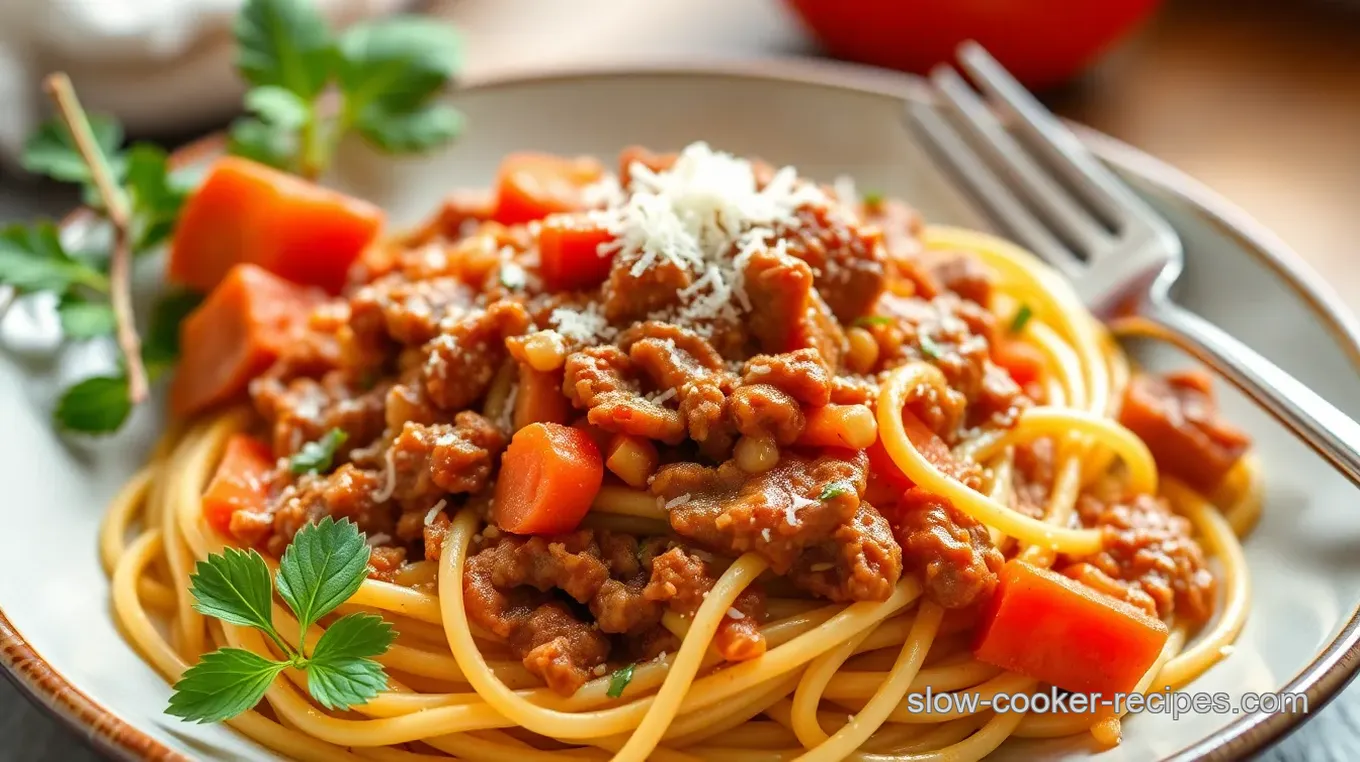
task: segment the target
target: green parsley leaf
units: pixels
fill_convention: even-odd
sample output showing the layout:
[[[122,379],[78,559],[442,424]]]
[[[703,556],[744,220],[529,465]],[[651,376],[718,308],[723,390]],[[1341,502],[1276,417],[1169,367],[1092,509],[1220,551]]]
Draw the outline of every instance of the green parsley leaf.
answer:
[[[865,206],[870,207],[876,207],[882,204],[884,200],[884,194],[880,191],[865,191],[862,196],[862,200]]]
[[[636,664],[629,664],[616,671],[612,674],[607,692],[608,698],[619,698],[633,678]]]
[[[381,149],[392,152],[412,152],[426,150],[448,141],[461,131],[463,124],[462,114],[449,106],[429,103],[455,74],[462,63],[462,42],[458,34],[449,26],[414,16],[400,16],[357,25],[343,35],[340,42],[339,83],[345,95],[345,120],[355,126],[362,136]]]
[[[53,119],[45,123],[26,140],[21,158],[21,165],[29,171],[47,176],[62,182],[85,184],[93,182],[90,172],[76,147],[69,130],[60,119]],[[118,121],[108,116],[92,115],[89,119],[90,126],[99,147],[108,158],[116,176],[121,176],[124,167],[123,158],[116,153],[123,140],[123,131]]]
[[[294,474],[315,473],[323,473],[330,470],[335,454],[348,438],[347,432],[338,428],[333,428],[325,433],[321,439],[304,444],[297,453],[290,458],[290,469]]]
[[[371,104],[380,105],[390,113],[412,112],[424,104],[442,88],[460,68],[462,61],[462,39],[451,26],[416,16],[398,16],[381,20],[357,24],[344,33],[339,44],[340,56],[339,81],[346,98],[346,110],[357,116]]]
[[[116,317],[112,308],[107,302],[89,302],[68,294],[58,303],[57,310],[65,337],[78,340],[110,335],[116,330]]]
[[[298,136],[292,132],[253,118],[242,118],[233,122],[230,129],[228,143],[229,153],[280,169],[290,170],[299,148]]]
[[[313,2],[306,0],[247,0],[235,19],[234,32],[238,49],[237,65],[242,77],[253,86],[276,86],[309,100],[316,97],[324,88],[328,81],[335,54],[334,41],[324,19]]]
[[[62,430],[98,435],[111,433],[121,427],[131,411],[132,406],[128,398],[128,382],[126,377],[120,374],[87,378],[69,387],[60,398],[53,413],[55,422]]]
[[[188,669],[174,686],[174,693],[166,710],[167,714],[200,723],[219,722],[236,716],[257,705],[275,678],[288,666],[288,662],[275,662],[248,650],[233,648],[223,648],[204,655],[201,661]]]
[[[177,361],[179,354],[179,328],[184,318],[201,304],[203,297],[197,293],[183,290],[171,292],[161,297],[152,308],[147,330],[142,338],[142,356],[149,373],[155,373],[168,368]]]
[[[361,135],[380,149],[393,153],[407,153],[425,151],[447,142],[461,133],[464,124],[461,112],[449,106],[434,104],[406,113],[391,111],[385,106],[374,102],[361,112],[355,125]]]
[[[1033,315],[1031,307],[1027,304],[1021,304],[1014,317],[1010,325],[1010,333],[1018,333],[1022,331]]]
[[[244,104],[246,109],[257,116],[265,123],[284,130],[297,130],[312,118],[312,108],[310,103],[291,91],[282,87],[266,85],[252,89],[245,94]]]
[[[942,359],[945,353],[944,349],[932,338],[927,334],[922,333],[919,337],[919,345],[922,352],[929,357],[937,360]]]
[[[819,501],[827,501],[843,495],[856,492],[854,485],[848,481],[841,480],[831,482],[826,485],[819,496]]]
[[[109,286],[107,277],[84,263],[73,258],[62,246],[56,226],[52,223],[44,221],[29,226],[13,225],[0,231],[0,284],[8,284],[21,293],[48,291],[64,293],[74,285],[83,285],[101,292],[107,291]]]
[[[212,554],[196,564],[194,573],[190,575],[190,591],[194,598],[194,608],[200,613],[232,624],[254,627],[268,633],[273,633],[271,608],[272,594],[269,569],[261,555],[252,549],[247,552],[227,546],[221,554]]]
[[[328,627],[316,644],[306,666],[309,692],[324,706],[331,709],[344,709],[366,702],[387,687],[387,679],[382,666],[370,658],[385,652],[397,636],[389,623],[372,614],[355,613],[339,618]]]
[[[153,249],[167,239],[172,231],[189,191],[176,182],[169,169],[167,153],[158,146],[138,143],[128,151],[125,182],[132,211],[131,232],[134,253],[144,253]]]
[[[868,327],[878,325],[892,325],[895,321],[891,316],[875,315],[868,315],[859,317],[853,321],[853,325],[857,327]]]
[[[370,549],[357,527],[347,519],[337,522],[328,515],[316,524],[310,524],[299,530],[283,554],[276,579],[277,591],[297,617],[303,633],[312,624],[349,598],[366,578]]]

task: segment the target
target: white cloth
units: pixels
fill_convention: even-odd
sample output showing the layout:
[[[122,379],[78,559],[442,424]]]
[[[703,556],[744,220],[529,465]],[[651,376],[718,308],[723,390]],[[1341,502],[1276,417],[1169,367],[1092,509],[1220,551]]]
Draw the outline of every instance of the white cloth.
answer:
[[[28,133],[50,113],[39,83],[46,73],[63,69],[71,76],[88,111],[116,114],[131,132],[160,132],[200,126],[239,110],[241,85],[234,72],[231,23],[243,0],[0,0],[0,133],[0,159],[13,160]],[[335,26],[394,11],[408,0],[315,0]]]

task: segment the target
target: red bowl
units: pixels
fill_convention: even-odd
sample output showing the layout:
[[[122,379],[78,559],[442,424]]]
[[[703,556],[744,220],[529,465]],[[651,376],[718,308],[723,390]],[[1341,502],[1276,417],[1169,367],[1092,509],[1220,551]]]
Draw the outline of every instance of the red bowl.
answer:
[[[836,57],[921,74],[937,63],[952,60],[957,44],[970,39],[978,41],[1027,86],[1037,88],[1062,82],[1082,69],[1154,11],[1161,0],[786,0],[815,37]]]

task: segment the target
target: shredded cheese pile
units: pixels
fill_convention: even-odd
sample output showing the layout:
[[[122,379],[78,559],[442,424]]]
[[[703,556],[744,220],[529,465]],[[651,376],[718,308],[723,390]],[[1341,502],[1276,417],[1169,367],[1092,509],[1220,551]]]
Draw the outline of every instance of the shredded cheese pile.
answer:
[[[736,321],[752,307],[743,285],[743,274],[751,255],[770,247],[782,253],[787,245],[776,238],[775,227],[795,222],[794,212],[803,206],[828,204],[828,197],[814,184],[800,182],[792,166],[779,169],[761,189],[751,162],[696,142],[684,148],[671,168],[659,173],[635,161],[629,168],[630,182],[627,195],[615,193],[607,182],[590,199],[616,202],[592,213],[615,238],[600,247],[601,256],[615,256],[629,265],[634,278],[663,263],[677,267],[691,275],[691,284],[678,293],[684,302],[675,315],[658,315],[706,333],[712,320]],[[600,338],[607,325],[599,311],[559,308],[551,317],[553,325],[570,338],[584,342]]]

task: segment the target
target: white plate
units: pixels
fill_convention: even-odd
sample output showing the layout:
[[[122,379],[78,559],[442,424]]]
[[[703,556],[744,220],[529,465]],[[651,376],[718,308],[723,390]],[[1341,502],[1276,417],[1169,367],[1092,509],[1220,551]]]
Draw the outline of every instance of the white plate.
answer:
[[[921,97],[915,80],[843,66],[782,63],[757,66],[538,76],[471,87],[455,98],[468,117],[470,130],[457,146],[433,156],[398,162],[347,146],[333,182],[386,207],[399,225],[416,222],[454,187],[485,185],[505,152],[527,149],[596,154],[611,160],[628,143],[669,150],[700,138],[722,149],[793,165],[822,181],[850,173],[861,187],[905,198],[937,223],[983,224],[928,160],[900,123],[900,97]],[[140,411],[129,429],[111,441],[71,446],[54,435],[48,419],[54,372],[29,352],[0,359],[0,476],[8,518],[0,539],[0,636],[5,662],[28,691],[105,748],[129,758],[267,758],[267,753],[223,727],[186,725],[162,714],[170,689],[120,638],[110,616],[106,581],[95,554],[96,534],[105,503],[146,454],[158,421],[152,409]],[[1189,688],[1196,691],[1307,690],[1315,712],[1355,669],[1353,608],[1360,599],[1360,520],[1352,487],[1266,416],[1233,394],[1225,395],[1226,414],[1252,432],[1267,473],[1268,491],[1264,519],[1245,545],[1255,594],[1251,616],[1233,654]],[[1103,137],[1087,136],[1172,222],[1184,237],[1188,268],[1178,298],[1295,374],[1352,415],[1360,415],[1355,323],[1293,254],[1226,203],[1155,160]],[[1301,719],[1289,716],[1142,715],[1127,721],[1123,746],[1099,754],[1105,760],[1141,760],[1183,753],[1238,756],[1271,741]],[[1034,759],[1088,754],[1092,747],[1085,736],[1050,742],[1013,742],[1002,749],[1003,756]],[[1157,367],[1180,363],[1173,353],[1140,352],[1140,360]]]

